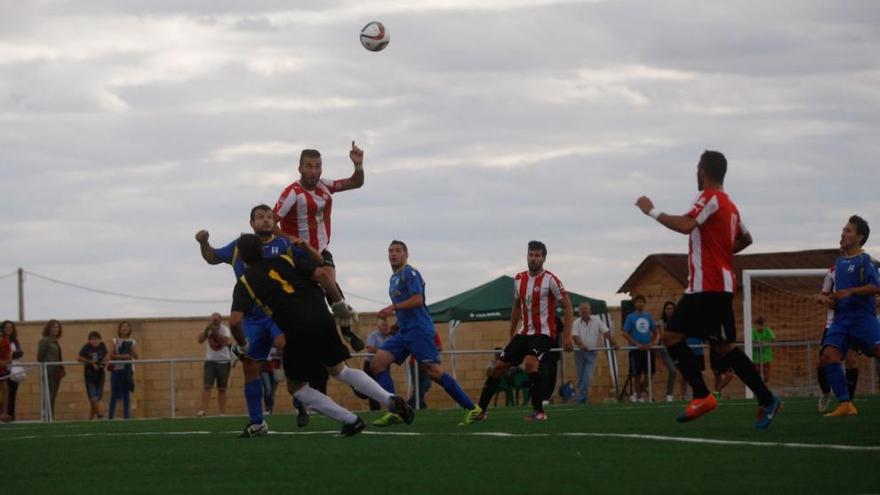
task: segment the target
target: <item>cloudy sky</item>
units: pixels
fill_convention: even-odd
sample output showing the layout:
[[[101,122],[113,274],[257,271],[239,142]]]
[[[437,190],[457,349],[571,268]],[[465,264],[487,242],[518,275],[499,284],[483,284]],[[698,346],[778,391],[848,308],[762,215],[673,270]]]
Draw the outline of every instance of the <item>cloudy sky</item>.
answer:
[[[618,304],[617,289],[643,258],[653,252],[685,252],[686,238],[663,229],[632,206],[639,194],[650,195],[661,210],[683,213],[695,195],[695,165],[703,149],[721,149],[731,162],[727,184],[756,240],[750,252],[832,247],[848,214],[859,212],[880,229],[877,162],[880,151],[880,5],[877,1],[767,0],[738,2],[503,0],[345,1],[39,0],[0,3],[0,255],[0,277],[22,267],[35,274],[112,292],[209,303],[162,303],[90,293],[28,275],[26,282],[27,319],[198,315],[227,310],[233,279],[230,268],[204,264],[192,235],[205,227],[219,246],[248,228],[247,213],[254,203],[274,203],[283,187],[296,178],[297,153],[305,147],[323,150],[325,178],[351,175],[347,150],[353,139],[366,151],[366,185],[335,198],[332,245],[341,283],[356,308],[370,311],[387,299],[387,242],[394,237],[408,241],[412,263],[424,272],[430,303],[525,266],[526,241],[540,238],[550,249],[547,265],[571,289]],[[382,53],[367,53],[358,42],[358,30],[371,19],[384,21],[392,42]],[[0,278],[0,319],[17,317],[15,277]]]

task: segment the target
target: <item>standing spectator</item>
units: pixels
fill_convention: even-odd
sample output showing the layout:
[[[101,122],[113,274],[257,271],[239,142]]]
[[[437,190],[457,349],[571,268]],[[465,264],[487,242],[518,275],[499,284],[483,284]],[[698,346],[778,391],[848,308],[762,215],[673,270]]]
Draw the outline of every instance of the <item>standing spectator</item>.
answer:
[[[205,416],[210,398],[211,390],[216,382],[218,392],[218,405],[220,415],[225,415],[226,409],[226,391],[231,365],[230,339],[232,335],[230,329],[222,323],[221,315],[215,312],[211,316],[211,321],[198,337],[198,343],[206,343],[206,360],[204,364],[203,383],[204,387],[202,396],[201,409],[197,412],[197,416]]]
[[[133,365],[129,363],[115,363],[110,365],[111,371],[111,394],[108,418],[114,420],[117,401],[122,400],[123,404],[123,419],[130,419],[130,395],[134,388],[133,373]],[[113,349],[110,354],[110,361],[130,361],[138,358],[137,342],[131,338],[132,328],[128,321],[123,321],[118,324],[117,337],[113,339]]]
[[[104,418],[100,412],[100,402],[102,398],[105,381],[105,375],[104,364],[108,351],[99,332],[93,331],[88,334],[88,342],[81,349],[76,360],[84,364],[84,381],[88,398],[90,402],[90,420]]]
[[[16,361],[23,357],[23,352],[17,337],[17,332],[14,322],[7,320],[0,324],[0,335],[10,341],[11,349],[11,357],[13,366]],[[0,415],[7,414],[10,421],[15,421],[15,405],[18,387],[18,382],[13,379],[9,379],[7,384],[8,392],[8,399],[6,403],[6,409],[0,409]]]
[[[583,302],[578,305],[579,318],[575,320],[573,328],[573,341],[575,346],[574,357],[575,368],[577,377],[576,400],[577,404],[588,404],[589,398],[589,391],[593,373],[597,362],[598,355],[597,348],[605,346],[606,342],[615,349],[619,348],[609,329],[599,318],[592,317],[590,303]]]
[[[753,353],[753,360],[756,372],[759,373],[765,383],[770,382],[770,371],[772,359],[772,347],[763,344],[771,343],[776,340],[776,336],[770,327],[766,324],[763,316],[758,316],[752,329]]]
[[[662,347],[659,351],[662,361],[667,369],[666,402],[671,402],[675,399],[673,395],[677,371],[674,363],[666,348]],[[671,318],[675,308],[675,303],[667,300],[664,304],[661,319],[661,324],[658,328],[658,342],[662,342],[663,337],[663,333]]]
[[[269,354],[266,360],[261,363],[261,378],[263,387],[264,415],[271,415],[274,409],[274,397],[279,382],[283,381],[283,372],[281,372],[281,379],[275,375],[281,370],[281,353],[274,345],[270,350]]]
[[[363,369],[371,378],[374,378],[370,370],[371,362],[372,358],[390,336],[394,333],[392,327],[386,318],[379,318],[377,328],[368,335],[366,343],[366,349],[369,354],[365,358]],[[361,398],[368,398],[370,410],[381,410],[381,405],[376,401],[365,396]]]
[[[62,353],[59,341],[62,335],[62,325],[57,319],[51,319],[45,326],[42,333],[42,338],[38,344],[37,361],[49,363],[57,363],[62,361]],[[51,410],[49,412],[49,417],[54,417],[55,407],[55,401],[60,383],[66,373],[64,366],[59,364],[46,365],[47,377]]]
[[[629,351],[629,372],[634,382],[635,391],[630,398],[632,402],[645,402],[644,394],[647,386],[648,365],[652,374],[655,372],[655,365],[654,356],[651,350],[651,344],[656,340],[656,326],[649,312],[643,311],[646,304],[645,296],[637,295],[634,300],[635,310],[627,316],[624,325],[624,337],[629,343],[637,348]]]
[[[7,384],[11,382],[10,377],[11,375],[10,370],[12,362],[12,351],[11,342],[7,339],[3,333],[0,333],[0,421],[5,422],[11,421],[11,417],[6,412],[9,397]]]
[[[702,340],[698,338],[687,338],[686,343],[690,348],[694,356],[697,368],[702,373],[705,369],[705,360]],[[680,389],[682,400],[689,400],[687,395],[688,385],[687,380],[682,379],[680,383]],[[729,377],[728,382],[732,377],[732,370],[730,370],[728,374]]]
[[[710,348],[709,358],[710,366],[714,376],[714,390],[713,394],[716,399],[720,399],[722,390],[732,381],[734,374],[734,370],[729,362],[725,359],[715,350]]]

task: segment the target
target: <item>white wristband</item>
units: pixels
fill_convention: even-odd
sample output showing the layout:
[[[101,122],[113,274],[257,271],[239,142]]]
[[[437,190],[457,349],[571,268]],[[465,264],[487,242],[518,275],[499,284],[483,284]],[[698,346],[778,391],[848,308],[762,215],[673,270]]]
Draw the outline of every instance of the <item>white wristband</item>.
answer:
[[[359,163],[361,164],[355,164],[354,167],[355,171],[363,171],[363,163]]]
[[[652,208],[647,214],[653,218],[656,219],[658,219],[660,214],[662,214],[662,212],[657,211],[657,209],[656,208]]]

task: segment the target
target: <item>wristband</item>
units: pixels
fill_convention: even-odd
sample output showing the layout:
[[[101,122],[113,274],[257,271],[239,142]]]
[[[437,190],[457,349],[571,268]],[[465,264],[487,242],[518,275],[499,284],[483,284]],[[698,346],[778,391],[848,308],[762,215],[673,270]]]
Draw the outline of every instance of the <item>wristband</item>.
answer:
[[[658,211],[657,210],[656,208],[652,208],[647,214],[653,218],[655,219],[659,219],[659,215],[663,213]]]
[[[354,167],[355,171],[363,171],[363,163],[359,163],[361,164],[354,164]]]

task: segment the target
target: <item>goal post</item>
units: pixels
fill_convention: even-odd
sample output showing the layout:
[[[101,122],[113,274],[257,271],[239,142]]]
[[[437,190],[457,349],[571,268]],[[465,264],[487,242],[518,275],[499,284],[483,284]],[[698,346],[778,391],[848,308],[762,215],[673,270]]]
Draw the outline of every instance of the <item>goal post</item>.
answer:
[[[797,278],[813,278],[817,280],[811,293],[818,294],[821,290],[822,277],[827,273],[827,269],[751,269],[742,271],[743,299],[743,339],[744,351],[749,358],[753,358],[752,326],[753,318],[753,285],[755,281],[762,279]],[[753,398],[753,393],[746,386],[745,391],[746,398]],[[809,287],[803,294],[804,298],[809,292]]]

